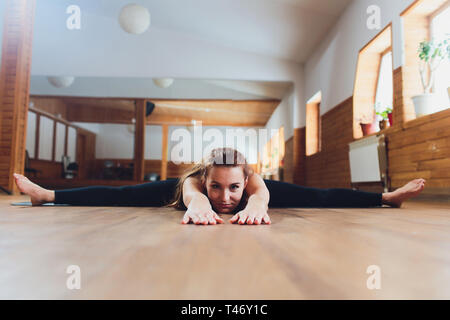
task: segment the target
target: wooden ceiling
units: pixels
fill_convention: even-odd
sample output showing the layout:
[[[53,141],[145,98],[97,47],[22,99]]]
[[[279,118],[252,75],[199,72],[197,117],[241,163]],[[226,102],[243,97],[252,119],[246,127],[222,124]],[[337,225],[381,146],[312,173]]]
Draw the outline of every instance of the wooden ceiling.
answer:
[[[256,127],[265,126],[270,117],[280,102],[280,100],[177,100],[145,99],[154,103],[156,108],[153,111],[147,118],[147,124],[155,124],[188,125],[192,124],[192,120],[201,121],[203,125],[246,126]],[[55,99],[60,99],[66,107],[67,120],[75,122],[114,123],[123,123],[130,124],[135,116],[135,103],[136,99],[110,98],[59,97],[55,97]],[[46,99],[51,98],[46,95]]]

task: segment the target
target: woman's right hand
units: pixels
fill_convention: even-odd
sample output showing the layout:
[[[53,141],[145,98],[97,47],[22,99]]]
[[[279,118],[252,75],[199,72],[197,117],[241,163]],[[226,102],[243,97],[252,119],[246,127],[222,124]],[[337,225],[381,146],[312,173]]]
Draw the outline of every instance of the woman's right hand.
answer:
[[[210,208],[190,206],[185,213],[185,214],[181,223],[183,224],[187,224],[192,221],[195,224],[201,224],[206,225],[210,224],[212,225],[219,224],[223,224],[224,220],[218,216],[218,214]]]

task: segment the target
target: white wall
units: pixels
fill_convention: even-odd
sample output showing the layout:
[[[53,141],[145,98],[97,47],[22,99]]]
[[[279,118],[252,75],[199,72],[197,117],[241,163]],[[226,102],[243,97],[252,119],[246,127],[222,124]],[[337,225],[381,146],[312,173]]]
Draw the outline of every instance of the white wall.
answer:
[[[117,159],[132,159],[134,156],[134,133],[128,130],[128,125],[122,124],[99,124],[99,131],[96,137],[96,159],[106,159],[110,158]]]
[[[273,134],[277,130],[282,126],[284,127],[285,140],[287,140],[293,135],[294,127],[295,127],[294,120],[294,114],[296,106],[300,107],[300,104],[295,104],[295,99],[294,90],[291,90],[282,100],[280,104],[274,112],[269,120],[266,125],[266,129],[270,132],[268,139],[269,141]]]
[[[162,160],[162,126],[154,125],[147,125],[146,128],[145,142],[145,146],[144,159],[151,159]]]
[[[53,132],[54,120],[44,116],[40,116],[39,137],[39,143],[38,158],[42,160],[52,160],[52,150]]]
[[[346,99],[353,95],[353,90],[358,54],[359,50],[375,36],[379,31],[392,21],[393,32],[393,56],[394,70],[402,65],[404,60],[403,53],[403,40],[401,20],[399,14],[411,4],[413,0],[360,0],[351,2],[335,26],[322,44],[308,60],[305,65],[305,91],[303,104],[318,91],[322,90],[321,114],[325,113]],[[366,21],[369,15],[365,12],[370,5],[378,5],[381,10],[381,29],[377,30],[369,30],[366,25]],[[300,118],[304,118],[304,114]]]

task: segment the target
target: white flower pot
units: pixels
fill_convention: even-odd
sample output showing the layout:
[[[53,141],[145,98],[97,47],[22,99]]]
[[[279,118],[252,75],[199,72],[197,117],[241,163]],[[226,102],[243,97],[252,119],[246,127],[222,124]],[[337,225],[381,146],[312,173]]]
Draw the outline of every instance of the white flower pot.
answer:
[[[438,97],[434,94],[423,94],[412,97],[414,103],[416,115],[416,117],[420,117],[429,114],[439,111],[439,101]]]

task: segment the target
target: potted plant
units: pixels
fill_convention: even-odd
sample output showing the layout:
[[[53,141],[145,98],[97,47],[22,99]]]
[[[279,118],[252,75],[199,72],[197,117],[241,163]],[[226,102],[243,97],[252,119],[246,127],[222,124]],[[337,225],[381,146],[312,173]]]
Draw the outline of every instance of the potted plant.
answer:
[[[382,120],[379,121],[379,125],[381,131],[382,130],[388,127],[388,120],[389,122],[389,126],[393,125],[392,124],[392,108],[388,106],[382,111],[377,111],[376,114],[381,117]]]
[[[435,42],[434,40],[421,42],[418,49],[419,67],[421,82],[425,93],[412,97],[415,107],[417,117],[437,111],[438,107],[438,100],[436,94],[431,93],[435,78],[435,72],[436,70],[444,59],[449,59],[450,57],[449,38],[441,42]]]
[[[372,113],[370,116],[366,115],[362,116],[359,120],[360,125],[364,136],[374,133],[377,131],[376,125],[377,121],[376,120],[375,113]]]

